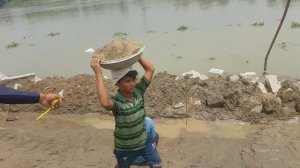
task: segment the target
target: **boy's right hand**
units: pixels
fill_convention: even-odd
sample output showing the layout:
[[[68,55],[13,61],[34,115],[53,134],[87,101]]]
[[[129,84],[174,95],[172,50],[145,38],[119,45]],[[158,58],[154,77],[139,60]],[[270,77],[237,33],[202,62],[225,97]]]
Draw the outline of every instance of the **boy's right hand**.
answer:
[[[95,73],[101,73],[102,71],[100,64],[101,63],[101,59],[99,55],[96,55],[92,56],[92,57],[90,65],[91,67]]]

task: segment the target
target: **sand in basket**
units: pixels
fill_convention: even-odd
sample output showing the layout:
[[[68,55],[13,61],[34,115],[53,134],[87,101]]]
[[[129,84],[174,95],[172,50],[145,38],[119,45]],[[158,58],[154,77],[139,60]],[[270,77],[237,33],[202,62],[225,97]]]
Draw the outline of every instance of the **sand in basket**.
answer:
[[[138,52],[143,46],[143,44],[127,38],[121,38],[114,40],[110,43],[106,44],[104,47],[96,49],[95,54],[99,55],[103,61],[107,61],[120,59],[128,57]]]

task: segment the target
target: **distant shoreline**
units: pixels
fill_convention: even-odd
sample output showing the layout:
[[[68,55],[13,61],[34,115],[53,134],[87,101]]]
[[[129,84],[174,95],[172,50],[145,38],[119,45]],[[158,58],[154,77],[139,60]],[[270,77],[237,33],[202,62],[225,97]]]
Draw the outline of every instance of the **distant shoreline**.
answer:
[[[11,0],[0,0],[0,6],[1,8],[4,4],[9,2]]]

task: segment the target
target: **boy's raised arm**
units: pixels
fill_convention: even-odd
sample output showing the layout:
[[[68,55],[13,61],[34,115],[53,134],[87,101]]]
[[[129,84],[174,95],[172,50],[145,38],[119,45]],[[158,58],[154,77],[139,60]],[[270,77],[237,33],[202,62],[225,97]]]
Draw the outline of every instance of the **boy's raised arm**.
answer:
[[[96,56],[93,56],[91,62],[91,68],[94,70],[96,78],[96,84],[97,92],[99,100],[100,105],[106,109],[107,110],[112,110],[113,106],[113,104],[111,100],[108,96],[106,89],[104,85],[104,83],[102,71],[100,64],[101,60],[100,57]]]
[[[142,56],[141,57],[139,60],[140,61],[138,61],[145,71],[145,75],[144,73],[145,78],[149,81],[151,81],[152,78],[154,73],[155,68],[154,67],[147,59]]]

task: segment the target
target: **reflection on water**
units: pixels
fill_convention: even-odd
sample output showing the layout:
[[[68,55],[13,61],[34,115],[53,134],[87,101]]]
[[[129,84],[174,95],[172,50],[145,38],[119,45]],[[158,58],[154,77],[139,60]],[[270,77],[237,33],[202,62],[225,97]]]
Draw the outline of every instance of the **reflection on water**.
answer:
[[[237,1],[231,0],[103,0],[32,0],[21,4],[22,0],[13,0],[0,9],[0,71],[8,75],[16,75],[24,73],[34,72],[43,77],[55,74],[68,77],[80,73],[92,73],[89,66],[90,56],[82,51],[90,47],[97,48],[112,40],[115,32],[121,32],[128,33],[130,37],[143,42],[147,47],[144,54],[156,65],[157,71],[168,71],[172,73],[179,74],[193,69],[205,73],[212,67],[224,69],[228,73],[237,73],[247,71],[255,71],[259,73],[263,71],[263,62],[268,48],[277,28],[287,0],[241,0]],[[300,0],[294,0],[291,4],[287,17],[270,56],[268,66],[270,73],[300,78],[298,67],[300,48],[299,33],[300,29],[290,29],[291,21],[299,22],[300,9]],[[17,42],[20,46],[9,50],[5,46],[12,42]],[[181,32],[176,30],[181,24],[188,27],[187,31]],[[265,26],[259,27],[251,26],[256,22],[263,22]],[[52,32],[58,32],[61,34],[52,38],[47,35]],[[284,49],[279,46],[282,42],[288,45]]]

